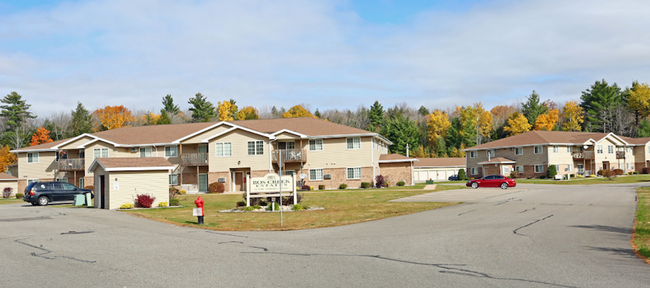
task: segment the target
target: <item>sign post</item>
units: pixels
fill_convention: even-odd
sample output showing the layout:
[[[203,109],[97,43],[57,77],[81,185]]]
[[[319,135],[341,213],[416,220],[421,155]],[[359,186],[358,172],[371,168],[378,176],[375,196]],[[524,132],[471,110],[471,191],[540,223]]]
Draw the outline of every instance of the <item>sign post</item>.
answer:
[[[283,162],[282,159],[282,150],[279,150],[278,164],[279,168],[279,178],[281,184],[282,182],[282,167]],[[282,185],[278,185],[280,186],[280,205],[281,224],[281,228],[283,225],[283,218],[282,199]]]

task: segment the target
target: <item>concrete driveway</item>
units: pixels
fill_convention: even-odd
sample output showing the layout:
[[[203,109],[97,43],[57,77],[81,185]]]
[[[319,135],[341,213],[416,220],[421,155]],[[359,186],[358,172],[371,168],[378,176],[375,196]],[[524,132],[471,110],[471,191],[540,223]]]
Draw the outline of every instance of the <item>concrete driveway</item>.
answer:
[[[221,232],[179,227],[139,218],[113,211],[28,206],[20,204],[0,205],[0,239],[2,286],[11,287],[152,287],[210,286],[225,287],[351,287],[647,287],[650,282],[650,267],[634,255],[630,243],[635,207],[635,185],[564,186],[556,185],[521,185],[514,189],[482,189],[456,191],[476,195],[465,204],[377,221],[332,228],[282,232]]]

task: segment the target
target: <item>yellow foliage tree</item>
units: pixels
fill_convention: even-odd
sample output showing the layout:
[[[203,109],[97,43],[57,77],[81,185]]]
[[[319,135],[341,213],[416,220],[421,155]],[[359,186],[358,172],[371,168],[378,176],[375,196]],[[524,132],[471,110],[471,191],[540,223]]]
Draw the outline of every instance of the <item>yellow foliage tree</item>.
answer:
[[[648,83],[638,84],[634,83],[633,88],[629,91],[628,102],[628,107],[634,111],[637,111],[638,115],[642,117],[647,117],[650,113],[650,87]]]
[[[230,121],[234,120],[234,117],[237,110],[237,106],[232,103],[232,101],[224,101],[222,102],[218,102],[217,110],[218,116],[218,120],[221,121]]]
[[[584,114],[582,108],[578,104],[576,100],[566,102],[563,108],[562,115],[565,121],[562,127],[562,131],[581,131],[581,125],[584,121]]]
[[[249,106],[241,109],[237,114],[236,120],[250,120],[259,119],[259,114],[258,110],[251,106]]]
[[[478,132],[482,137],[489,138],[492,130],[492,115],[489,110],[485,110],[480,102],[474,104],[475,113],[478,118],[478,127],[479,131]],[[481,143],[476,143],[479,144]]]
[[[109,130],[124,127],[129,127],[128,123],[135,121],[135,117],[133,117],[129,109],[121,105],[119,106],[107,106],[103,108],[97,109],[93,114],[98,117],[100,126],[95,126],[93,129],[94,133],[103,130]]]
[[[427,121],[427,131],[428,129],[427,135],[429,143],[433,145],[438,137],[441,136],[446,139],[447,130],[451,127],[451,123],[448,116],[446,112],[441,112],[439,109],[430,114]]]
[[[504,126],[504,131],[509,132],[510,136],[520,134],[525,132],[530,131],[531,126],[528,122],[527,118],[521,113],[514,111],[510,116],[507,122],[506,126]]]
[[[6,172],[6,167],[13,164],[17,163],[17,158],[15,154],[8,152],[12,149],[8,146],[4,145],[0,146],[0,173]]]
[[[305,109],[300,105],[297,105],[292,107],[286,112],[281,115],[282,118],[298,118],[302,117],[317,118],[317,117],[313,115],[308,111]]]
[[[160,114],[156,114],[152,112],[150,112],[150,113],[142,115],[141,118],[143,125],[156,125],[161,116]]]
[[[541,130],[552,131],[559,119],[559,110],[557,109],[552,109],[547,112],[547,113],[539,115],[536,121],[535,122],[534,130]]]

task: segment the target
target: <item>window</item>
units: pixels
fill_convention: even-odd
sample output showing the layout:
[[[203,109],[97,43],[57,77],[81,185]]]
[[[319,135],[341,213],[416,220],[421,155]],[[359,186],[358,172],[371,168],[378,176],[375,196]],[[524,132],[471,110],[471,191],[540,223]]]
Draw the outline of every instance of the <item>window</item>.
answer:
[[[30,183],[38,182],[38,179],[28,179],[27,182],[27,184],[32,184]]]
[[[79,152],[79,157],[80,159],[84,159],[85,157],[85,151],[84,149],[80,149]]]
[[[471,175],[478,175],[478,168],[476,167],[471,167],[470,170]]]
[[[648,149],[648,153],[650,153],[650,146],[646,147],[648,148],[647,151]]]
[[[572,148],[574,147],[570,146],[565,147],[567,148],[567,152],[570,153],[574,152],[572,151],[573,149]]]
[[[295,142],[286,142],[286,149],[291,149],[291,150],[295,149]]]
[[[169,185],[178,185],[178,174],[169,174]]]
[[[626,153],[631,153],[631,147],[627,146],[626,148],[625,146]]]
[[[61,181],[66,183],[62,183],[63,185],[63,190],[65,190],[72,191],[76,189],[76,187],[74,185],[67,182],[68,180],[67,178],[63,178],[65,179]]]
[[[559,153],[559,146],[555,145],[553,147],[553,153]]]
[[[248,144],[248,150],[247,148],[248,154],[249,156],[262,155],[264,155],[264,142],[262,141],[249,141]]]
[[[295,171],[293,170],[287,170],[283,172],[283,175],[289,175],[287,176],[295,175]]]
[[[355,167],[357,168],[347,168],[347,179],[361,179],[361,168],[359,167]]]
[[[140,153],[140,157],[152,157],[152,148],[150,147],[143,147],[139,149]]]
[[[556,171],[559,175],[560,169],[559,165],[555,164],[557,165],[554,165],[556,169]]]
[[[83,188],[84,188],[84,178],[80,178],[79,177],[78,182],[79,180],[78,187]]]
[[[516,147],[515,150],[515,155],[523,155],[523,147]]]
[[[573,164],[568,164],[567,171],[572,172],[573,170]]]
[[[487,150],[486,153],[486,157],[495,157],[495,151],[493,150]]]
[[[319,180],[323,180],[323,169],[309,169],[309,177],[310,181]]]
[[[597,154],[603,154],[603,145],[597,145],[596,150],[597,148]]]
[[[626,166],[627,170],[631,170],[631,163],[626,163]]]
[[[608,145],[608,154],[614,154],[614,146],[612,145]]]
[[[317,139],[313,140],[309,140],[309,150],[312,151],[322,151],[323,149],[323,140],[321,139]]]
[[[108,158],[108,148],[97,148],[93,149],[93,154],[94,158]]]
[[[232,156],[232,145],[229,141],[224,143],[215,143],[215,156],[218,157],[228,157]]]
[[[356,149],[360,149],[361,147],[361,142],[359,137],[355,138],[348,138],[346,139],[347,145],[347,149],[349,150]]]
[[[536,165],[534,167],[535,169],[535,173],[544,173],[543,165]]]
[[[39,153],[27,153],[27,163],[38,163],[39,161]]]
[[[541,146],[535,146],[534,149],[534,154],[542,154],[543,152],[543,147]]]
[[[477,151],[470,151],[470,158],[477,158]]]
[[[524,173],[524,166],[522,165],[518,165],[520,166],[515,166],[515,171],[518,171],[520,173]]]
[[[168,146],[170,147],[165,147],[165,157],[177,157],[178,155],[177,151],[177,147],[175,146]]]

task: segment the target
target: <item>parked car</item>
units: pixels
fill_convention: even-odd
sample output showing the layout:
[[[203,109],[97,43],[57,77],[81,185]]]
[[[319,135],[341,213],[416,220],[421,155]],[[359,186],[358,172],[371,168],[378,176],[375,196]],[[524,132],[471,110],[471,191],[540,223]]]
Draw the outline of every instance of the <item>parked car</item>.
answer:
[[[501,175],[490,175],[481,178],[467,181],[466,186],[475,189],[479,187],[499,187],[503,189],[507,189],[509,187],[515,187],[516,185],[515,180]]]
[[[454,174],[448,177],[449,182],[450,181],[456,181],[460,180],[458,176],[458,174]]]
[[[79,188],[70,183],[54,181],[52,182],[34,182],[29,184],[24,191],[23,201],[28,202],[35,206],[39,205],[44,206],[48,205],[50,202],[63,201],[73,201],[75,196],[79,194],[92,193],[92,190]]]

